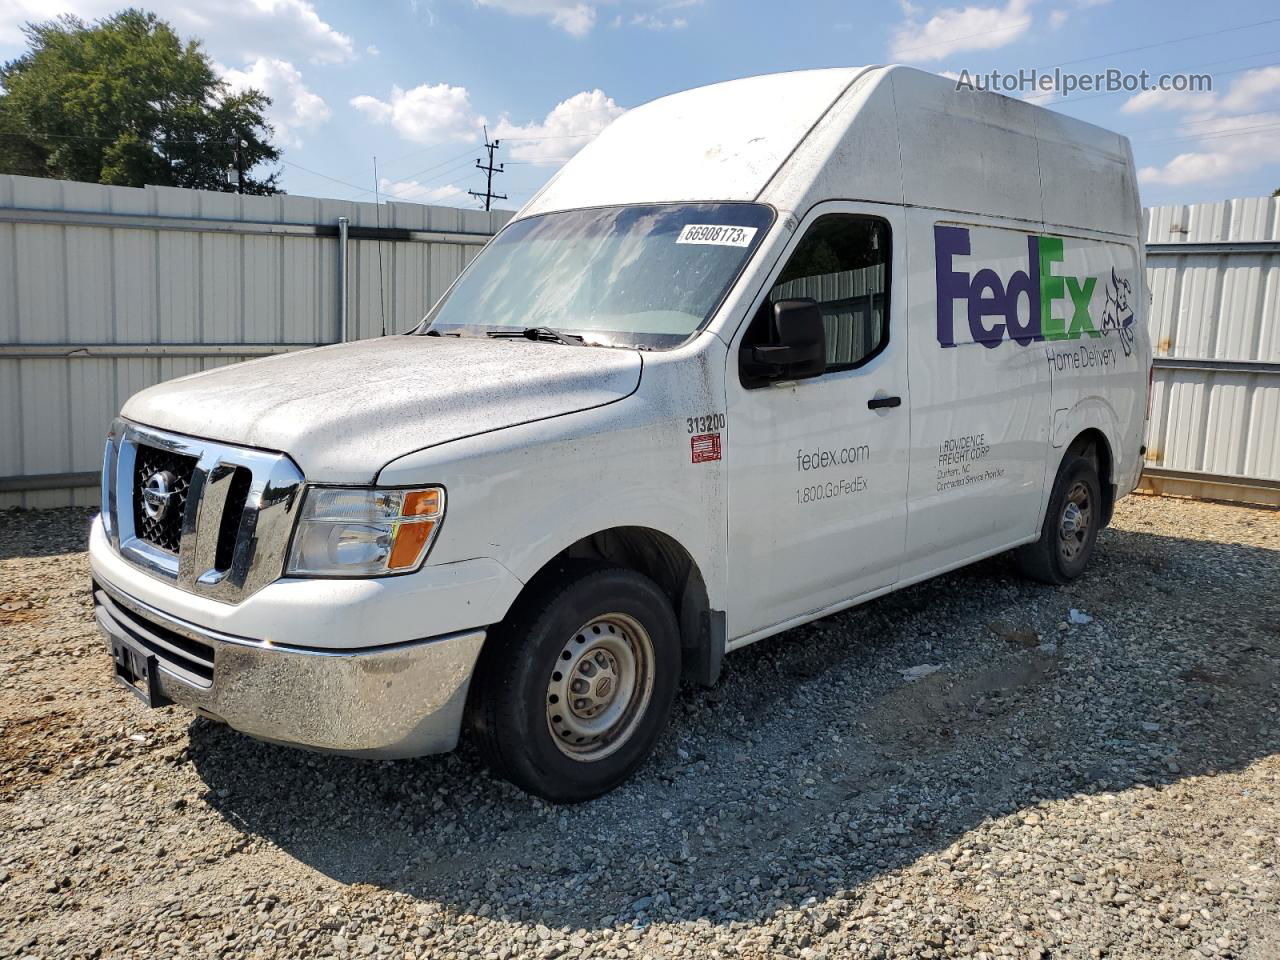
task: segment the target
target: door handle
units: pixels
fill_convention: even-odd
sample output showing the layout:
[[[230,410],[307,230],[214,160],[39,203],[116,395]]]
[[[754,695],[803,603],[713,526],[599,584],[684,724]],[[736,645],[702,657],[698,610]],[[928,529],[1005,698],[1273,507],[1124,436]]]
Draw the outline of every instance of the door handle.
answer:
[[[878,396],[869,400],[867,404],[869,409],[895,408],[900,406],[902,402],[901,396]]]

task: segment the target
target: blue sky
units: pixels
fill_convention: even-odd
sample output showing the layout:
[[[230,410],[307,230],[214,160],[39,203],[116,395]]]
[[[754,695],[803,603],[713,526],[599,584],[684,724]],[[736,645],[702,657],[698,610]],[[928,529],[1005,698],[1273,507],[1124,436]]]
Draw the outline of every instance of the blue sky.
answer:
[[[484,122],[503,141],[498,158],[508,165],[494,186],[511,197],[497,206],[517,207],[578,148],[624,109],[683,88],[759,73],[827,66],[907,62],[939,73],[1039,68],[1210,73],[1213,93],[1077,94],[1033,101],[1129,135],[1134,144],[1144,204],[1196,202],[1269,194],[1280,185],[1280,9],[1273,0],[1235,0],[1217,3],[1147,0],[985,0],[886,2],[739,0],[382,0],[360,4],[309,0],[158,0],[148,5],[186,35],[200,37],[230,84],[262,87],[276,99],[271,113],[284,154],[282,185],[293,194],[372,200],[376,154],[382,191],[398,198],[474,207],[466,190],[483,188],[475,163]],[[92,20],[121,6],[107,0],[5,0],[0,11],[0,58],[21,52],[20,23],[64,10]]]

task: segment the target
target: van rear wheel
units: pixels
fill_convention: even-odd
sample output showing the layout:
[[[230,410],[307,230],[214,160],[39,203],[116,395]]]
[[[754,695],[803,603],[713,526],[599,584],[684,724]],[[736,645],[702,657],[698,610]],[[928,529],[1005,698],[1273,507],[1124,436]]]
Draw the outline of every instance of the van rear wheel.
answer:
[[[588,562],[574,562],[536,582],[489,638],[481,657],[470,711],[472,731],[483,756],[495,772],[530,792],[553,802],[578,802],[601,795],[624,781],[650,754],[668,719],[678,684],[681,651],[677,624],[668,599],[651,579],[630,570]]]
[[[1102,517],[1102,504],[1100,482],[1095,468],[1089,460],[1070,454],[1062,463],[1051,496],[1040,538],[1035,542],[1015,550],[1015,561],[1023,575],[1051,584],[1060,585],[1072,581],[1083,573],[1091,557]]]

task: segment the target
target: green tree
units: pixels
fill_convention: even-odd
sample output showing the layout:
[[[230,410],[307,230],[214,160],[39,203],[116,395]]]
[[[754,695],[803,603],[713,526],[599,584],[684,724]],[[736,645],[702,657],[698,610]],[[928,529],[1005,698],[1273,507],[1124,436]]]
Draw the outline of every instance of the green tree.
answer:
[[[255,89],[232,93],[216,73],[198,40],[183,41],[168,24],[149,12],[128,9],[90,25],[70,15],[23,27],[30,47],[24,54],[0,67],[0,172],[130,186],[153,184],[227,191],[227,167],[234,164],[237,143],[245,173],[244,192],[256,194],[277,193],[278,170],[256,175],[255,168],[278,161],[281,152],[269,141],[273,130],[262,116],[271,99]]]

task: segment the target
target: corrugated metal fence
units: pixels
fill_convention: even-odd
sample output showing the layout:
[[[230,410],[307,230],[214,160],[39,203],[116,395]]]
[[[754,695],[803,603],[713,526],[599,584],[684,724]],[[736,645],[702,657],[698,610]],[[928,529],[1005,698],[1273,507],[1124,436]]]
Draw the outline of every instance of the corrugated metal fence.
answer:
[[[166,188],[133,189],[0,175],[0,507],[94,504],[102,437],[108,420],[132,392],[165,379],[251,357],[342,340],[402,331],[412,326],[509,214],[407,204],[371,204],[288,196],[266,198]],[[1151,208],[1145,215],[1149,283],[1153,293],[1150,323],[1156,358],[1146,484],[1150,490],[1280,504],[1280,201],[1255,197],[1210,205]],[[348,220],[345,296],[340,218]]]
[[[102,441],[109,420],[132,392],[163,380],[255,356],[341,341],[366,337],[410,329],[510,214],[398,203],[380,205],[293,196],[258,197],[170,188],[138,189],[0,175],[0,507],[94,504]]]
[[[1280,202],[1273,198],[1247,198],[1206,205],[1156,207],[1145,211],[1148,279],[1152,292],[1150,328],[1155,354],[1152,417],[1148,434],[1147,488],[1154,491],[1280,505]]]

